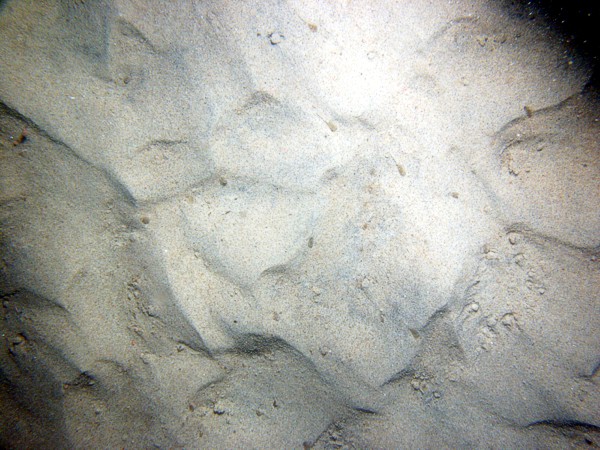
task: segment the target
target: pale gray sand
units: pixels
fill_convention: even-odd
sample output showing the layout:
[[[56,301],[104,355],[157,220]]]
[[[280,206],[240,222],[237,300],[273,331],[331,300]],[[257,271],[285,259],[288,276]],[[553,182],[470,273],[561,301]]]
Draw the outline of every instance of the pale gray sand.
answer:
[[[600,124],[589,64],[526,7],[481,1],[324,2],[320,1],[258,2],[8,0],[0,3],[0,200],[3,314],[0,359],[0,444],[7,447],[130,448],[570,448],[600,446],[600,275],[597,258],[600,241]]]

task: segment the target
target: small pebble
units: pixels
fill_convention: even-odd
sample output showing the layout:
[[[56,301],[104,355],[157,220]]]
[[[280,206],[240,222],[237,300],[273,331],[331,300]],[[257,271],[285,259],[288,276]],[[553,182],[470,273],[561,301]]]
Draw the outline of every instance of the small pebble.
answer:
[[[478,303],[473,303],[470,305],[471,311],[476,312],[478,311],[480,307]]]
[[[284,37],[283,35],[278,32],[274,32],[270,34],[269,33],[269,37],[271,45],[276,45],[282,42]]]
[[[21,334],[17,334],[16,336],[11,339],[12,344],[17,345],[22,344],[26,340],[24,336]]]
[[[402,164],[398,163],[396,164],[397,168],[400,175],[404,177],[405,175],[406,177],[406,170]]]
[[[496,251],[492,250],[488,252],[486,252],[485,257],[488,260],[493,260],[498,259],[498,254]]]
[[[525,257],[523,254],[519,253],[514,258],[515,263],[520,266],[523,266],[525,262]]]
[[[510,314],[506,314],[506,315],[502,317],[501,321],[504,326],[511,326],[513,323],[514,319],[512,315]]]

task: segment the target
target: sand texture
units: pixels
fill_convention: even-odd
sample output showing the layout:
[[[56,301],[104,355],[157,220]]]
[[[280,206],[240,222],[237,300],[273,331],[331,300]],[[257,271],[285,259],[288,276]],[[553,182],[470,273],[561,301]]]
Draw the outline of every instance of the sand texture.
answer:
[[[0,296],[0,446],[10,448],[599,448],[600,444],[600,116],[590,63],[527,7],[496,1],[384,1],[0,0]]]

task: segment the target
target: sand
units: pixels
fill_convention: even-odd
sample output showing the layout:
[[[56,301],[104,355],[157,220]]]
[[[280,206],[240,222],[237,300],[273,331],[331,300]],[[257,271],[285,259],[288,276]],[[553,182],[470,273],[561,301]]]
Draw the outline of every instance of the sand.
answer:
[[[591,60],[548,24],[549,19],[530,5],[488,1],[275,1],[7,0],[0,2],[0,225],[1,251],[0,445],[7,448],[568,448],[600,446],[600,254],[600,120]]]

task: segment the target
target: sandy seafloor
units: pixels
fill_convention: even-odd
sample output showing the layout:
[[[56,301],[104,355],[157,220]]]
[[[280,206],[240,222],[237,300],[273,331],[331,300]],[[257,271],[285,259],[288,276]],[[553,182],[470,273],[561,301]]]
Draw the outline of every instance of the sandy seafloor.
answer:
[[[527,4],[483,0],[321,1],[7,0],[0,2],[0,210],[1,233],[0,446],[7,448],[596,448],[600,445],[600,269],[600,121],[590,62]]]

